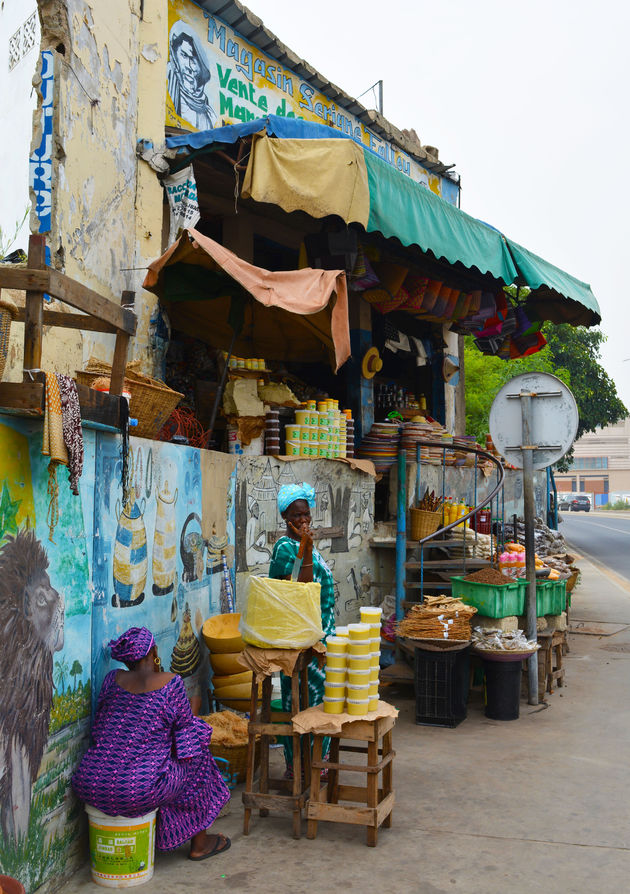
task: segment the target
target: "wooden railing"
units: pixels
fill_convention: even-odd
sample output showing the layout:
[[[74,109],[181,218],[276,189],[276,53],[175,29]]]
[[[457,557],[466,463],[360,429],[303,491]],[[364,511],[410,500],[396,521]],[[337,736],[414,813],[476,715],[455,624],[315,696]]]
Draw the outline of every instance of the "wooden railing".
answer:
[[[19,383],[0,382],[0,407],[26,415],[42,415],[44,411],[45,387],[45,372],[41,369],[44,326],[50,326],[116,334],[110,386],[108,394],[77,384],[82,418],[88,420],[118,427],[120,422],[119,411],[130,338],[136,333],[137,319],[134,310],[134,292],[123,291],[119,305],[45,264],[45,236],[31,235],[29,241],[28,268],[0,267],[0,288],[26,291],[25,307],[19,310],[16,320],[24,323],[23,381]],[[81,312],[75,313],[44,309],[44,294],[63,302]]]

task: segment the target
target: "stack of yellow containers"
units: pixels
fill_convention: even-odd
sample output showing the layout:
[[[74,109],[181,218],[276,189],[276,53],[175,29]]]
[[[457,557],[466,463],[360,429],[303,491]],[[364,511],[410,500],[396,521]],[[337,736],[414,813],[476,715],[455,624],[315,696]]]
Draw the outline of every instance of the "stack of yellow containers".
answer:
[[[346,690],[347,655],[347,638],[338,636],[331,636],[326,642],[327,655],[326,660],[325,681],[324,712],[334,714],[341,714],[345,712]]]
[[[380,667],[381,629],[382,609],[379,607],[369,607],[365,606],[360,608],[361,623],[369,625],[370,635],[370,684],[369,697],[370,701],[369,710],[376,710],[378,706],[378,690]]]
[[[352,715],[363,716],[370,710],[369,701],[371,662],[370,628],[368,624],[359,623],[348,625],[348,654],[347,713]]]

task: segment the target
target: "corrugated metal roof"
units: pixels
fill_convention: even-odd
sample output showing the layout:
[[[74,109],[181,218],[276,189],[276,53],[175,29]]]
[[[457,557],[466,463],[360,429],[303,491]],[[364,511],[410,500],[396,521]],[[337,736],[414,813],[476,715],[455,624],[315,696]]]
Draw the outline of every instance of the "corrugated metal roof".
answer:
[[[333,101],[341,104],[346,111],[352,114],[379,136],[393,143],[417,161],[427,170],[455,181],[452,171],[453,165],[444,164],[411,141],[397,128],[375,110],[369,110],[339,87],[328,80],[306,61],[302,59],[276,37],[254,13],[237,0],[197,0],[199,6],[221,19],[245,38]]]

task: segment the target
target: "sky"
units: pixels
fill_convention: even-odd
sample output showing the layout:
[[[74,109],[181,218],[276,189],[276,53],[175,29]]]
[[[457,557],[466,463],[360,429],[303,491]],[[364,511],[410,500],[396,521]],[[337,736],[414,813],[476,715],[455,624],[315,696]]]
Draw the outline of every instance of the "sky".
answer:
[[[297,0],[246,0],[246,4],[275,35],[328,79],[356,98],[379,79],[384,79],[384,116],[399,128],[414,128],[423,143],[439,147],[441,161],[454,164],[462,179],[461,207],[552,263],[590,284],[602,310],[602,329],[607,337],[601,363],[615,382],[619,396],[630,410],[630,321],[628,293],[630,278],[624,264],[628,256],[630,188],[625,166],[630,140],[630,118],[628,114],[630,5],[626,2],[570,0],[441,0],[427,4],[424,0],[319,0],[316,5]],[[368,109],[377,107],[372,91],[360,100]]]

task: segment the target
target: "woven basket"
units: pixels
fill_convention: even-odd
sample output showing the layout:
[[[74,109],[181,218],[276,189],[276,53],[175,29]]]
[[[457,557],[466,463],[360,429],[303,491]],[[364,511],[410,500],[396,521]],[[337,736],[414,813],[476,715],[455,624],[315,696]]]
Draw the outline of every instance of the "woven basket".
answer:
[[[410,511],[411,516],[410,533],[410,539],[415,540],[420,540],[436,532],[441,524],[442,514],[441,510],[434,512],[412,508]]]
[[[10,336],[11,323],[17,312],[17,306],[9,297],[0,297],[0,380],[2,380],[7,359]]]
[[[243,782],[246,778],[248,744],[234,745],[230,745],[216,744],[211,741],[210,746],[210,752],[215,757],[221,758],[227,761],[229,765],[229,771],[231,779],[237,783]],[[255,749],[255,770],[258,769],[260,762],[260,740],[257,738]]]
[[[168,418],[183,398],[182,394],[171,389],[163,383],[139,372],[139,363],[135,361],[127,365],[125,373],[124,390],[131,392],[130,416],[138,420],[138,426],[132,430],[132,434],[147,438],[155,438]],[[91,358],[85,370],[76,371],[76,381],[91,388],[96,380],[111,377],[111,365]],[[99,382],[99,387],[103,388],[103,382]]]

